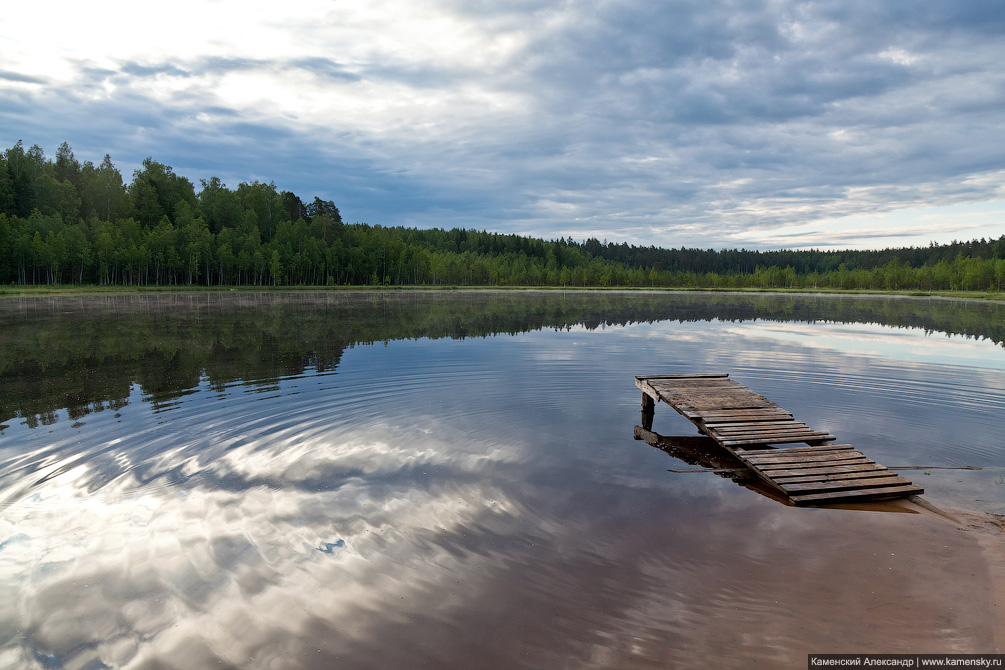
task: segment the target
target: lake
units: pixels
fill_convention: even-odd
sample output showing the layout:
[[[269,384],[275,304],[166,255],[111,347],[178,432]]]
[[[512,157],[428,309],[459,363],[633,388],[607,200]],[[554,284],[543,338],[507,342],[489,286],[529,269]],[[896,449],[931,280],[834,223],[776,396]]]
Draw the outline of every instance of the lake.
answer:
[[[1005,304],[925,298],[621,292],[360,292],[197,293],[0,298],[0,668],[562,668],[805,667],[807,653],[993,652],[1002,644],[1000,534],[1005,507]],[[843,509],[789,507],[725,477],[709,473],[633,437],[642,402],[633,375],[720,371],[887,466],[926,488],[923,498],[956,520],[894,503]],[[660,403],[652,429],[663,436],[696,436],[691,424]]]

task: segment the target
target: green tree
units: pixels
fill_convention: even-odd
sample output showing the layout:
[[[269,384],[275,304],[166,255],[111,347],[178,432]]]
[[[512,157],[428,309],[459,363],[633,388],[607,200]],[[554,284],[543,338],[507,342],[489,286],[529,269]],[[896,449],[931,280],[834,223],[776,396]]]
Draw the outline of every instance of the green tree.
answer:
[[[287,217],[285,213],[281,196],[276,190],[274,183],[265,184],[256,180],[250,183],[240,183],[236,193],[244,212],[251,211],[255,213],[257,224],[265,239],[271,239],[281,220],[287,220],[294,221],[301,217]]]
[[[14,214],[14,190],[7,166],[7,162],[4,155],[0,154],[0,214]]]
[[[238,227],[243,218],[241,205],[238,196],[224,185],[219,178],[213,177],[208,180],[201,180],[202,188],[198,196],[200,210],[211,232],[217,233],[226,228]]]
[[[316,196],[313,200],[307,207],[307,215],[306,219],[310,221],[318,217],[324,216],[328,218],[332,221],[340,225],[342,224],[342,219],[338,209],[332,201],[325,201]]]
[[[100,166],[96,168],[89,162],[85,162],[81,170],[81,178],[83,182],[81,200],[82,200],[81,213],[84,218],[93,215],[105,221],[112,221],[129,216],[132,204],[123,182],[121,174],[111,161],[110,155],[105,154]]]
[[[234,280],[234,274],[237,264],[237,257],[233,252],[234,247],[233,240],[236,233],[231,229],[225,227],[216,237],[216,251],[214,255],[218,265],[218,284],[231,284],[236,283]]]
[[[81,196],[83,187],[81,169],[81,164],[77,160],[67,142],[64,141],[57,149],[53,177],[58,182],[69,182],[74,188],[79,198]]]
[[[4,152],[4,160],[7,169],[11,202],[9,213],[21,217],[27,217],[36,206],[34,184],[36,176],[31,165],[31,160],[24,150],[22,141],[20,139],[15,145]]]
[[[155,226],[163,214],[167,214],[177,226],[175,213],[178,203],[184,202],[191,208],[197,207],[198,203],[192,183],[188,179],[176,175],[171,167],[155,161],[151,157],[147,157],[135,172],[129,190],[135,214],[143,225],[149,228]]]
[[[93,232],[93,244],[95,259],[97,263],[98,283],[104,285],[114,283],[116,276],[118,263],[117,248],[115,237],[115,227],[110,222],[98,221]]]
[[[191,206],[186,201],[178,201],[176,208],[176,220],[179,232],[179,243],[186,279],[186,283],[191,284],[199,281],[202,276],[208,286],[211,282],[213,257],[214,238],[202,216],[196,216]]]
[[[280,260],[280,255],[277,250],[273,250],[271,254],[271,259],[268,268],[271,275],[273,285],[277,285],[283,283],[283,265]]]
[[[180,262],[180,257],[178,253],[178,245],[175,227],[167,216],[163,216],[155,228],[148,233],[147,242],[151,257],[151,261],[154,271],[154,281],[159,284],[169,284],[177,282],[177,273]]]
[[[46,215],[53,215],[58,214],[65,223],[73,223],[79,218],[81,202],[73,185],[68,181],[60,182],[47,174],[43,173],[36,179],[34,188],[40,211]]]
[[[307,208],[301,199],[294,193],[287,191],[282,191],[280,194],[281,205],[285,214],[284,219],[291,221],[308,217]]]
[[[993,258],[998,259],[1005,259],[1005,235],[1001,235],[995,243],[993,249]]]
[[[63,232],[67,250],[67,266],[73,273],[71,280],[80,283],[84,283],[85,273],[92,262],[91,246],[83,226],[79,225],[66,226]]]
[[[135,215],[144,226],[153,227],[163,217],[167,215],[161,204],[155,187],[150,183],[143,181],[135,181],[130,187],[130,195],[133,202]]]
[[[4,212],[0,211],[0,285],[11,283],[15,282],[15,277],[11,261],[13,257],[13,250],[11,246],[12,238],[12,227],[8,215]]]

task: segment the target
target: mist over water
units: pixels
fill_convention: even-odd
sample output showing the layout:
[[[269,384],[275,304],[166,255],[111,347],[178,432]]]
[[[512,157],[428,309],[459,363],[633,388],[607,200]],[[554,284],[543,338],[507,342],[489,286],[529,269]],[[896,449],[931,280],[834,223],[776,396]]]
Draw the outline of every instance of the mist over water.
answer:
[[[397,293],[357,292],[4,299],[0,309],[0,668],[77,668],[698,667],[714,656],[725,667],[781,666],[827,651],[988,651],[993,644],[990,596],[959,602],[959,590],[988,574],[972,539],[944,521],[920,515],[787,507],[716,475],[667,473],[685,464],[633,437],[641,399],[633,374],[723,372],[887,466],[980,466],[983,470],[904,471],[936,506],[1005,513],[1001,424],[1005,402],[1002,308],[982,303],[871,298],[613,293]],[[662,435],[695,435],[692,425],[661,404],[653,428]],[[927,550],[903,553],[900,548],[921,537]]]

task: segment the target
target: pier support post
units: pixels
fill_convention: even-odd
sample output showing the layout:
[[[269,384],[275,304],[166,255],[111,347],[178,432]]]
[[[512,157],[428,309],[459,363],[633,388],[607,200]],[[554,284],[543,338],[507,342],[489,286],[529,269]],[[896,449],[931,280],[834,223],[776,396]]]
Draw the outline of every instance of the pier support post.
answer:
[[[646,431],[651,431],[652,427],[655,408],[655,402],[653,398],[646,393],[643,393],[642,402],[642,415],[641,420],[642,426]]]

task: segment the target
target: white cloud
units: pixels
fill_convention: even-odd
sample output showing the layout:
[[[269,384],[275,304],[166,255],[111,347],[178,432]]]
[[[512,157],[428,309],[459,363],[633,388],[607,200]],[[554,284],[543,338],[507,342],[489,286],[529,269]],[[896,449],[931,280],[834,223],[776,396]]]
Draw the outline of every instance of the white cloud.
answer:
[[[593,2],[553,5],[525,2],[503,6],[440,1],[353,3],[310,1],[276,4],[184,1],[167,8],[114,1],[80,4],[50,5],[16,3],[0,21],[5,56],[0,66],[0,140],[8,146],[20,138],[51,148],[66,139],[82,157],[98,160],[107,151],[130,167],[149,154],[195,179],[215,173],[229,181],[264,177],[306,196],[318,193],[335,200],[349,219],[386,224],[465,226],[543,235],[597,236],[670,246],[768,245],[799,225],[830,233],[842,246],[867,246],[886,238],[913,244],[950,240],[966,229],[909,225],[882,238],[882,221],[872,221],[862,236],[843,234],[831,222],[864,213],[1000,200],[1001,137],[1005,127],[1005,77],[998,66],[1004,55],[993,7],[922,7],[908,17],[896,2],[843,5],[782,3],[725,9],[693,2],[655,10],[646,5]]]

